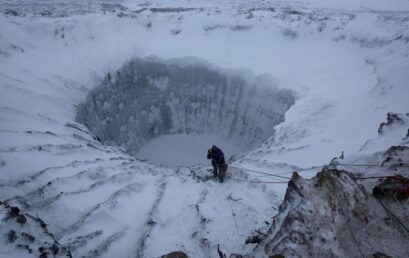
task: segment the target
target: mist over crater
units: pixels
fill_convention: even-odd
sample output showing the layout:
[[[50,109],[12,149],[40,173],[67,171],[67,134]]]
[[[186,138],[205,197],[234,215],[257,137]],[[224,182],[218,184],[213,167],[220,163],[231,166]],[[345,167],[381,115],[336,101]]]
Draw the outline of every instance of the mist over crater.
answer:
[[[239,69],[235,70],[222,68],[197,58],[183,58],[163,60],[156,58],[135,58],[125,63],[115,74],[108,74],[102,82],[89,93],[84,103],[79,106],[76,120],[85,125],[107,145],[118,145],[128,150],[131,154],[136,155],[141,148],[159,136],[174,135],[212,135],[223,139],[233,144],[243,151],[252,149],[274,134],[274,126],[284,121],[284,113],[295,103],[295,95],[293,91],[286,89],[279,89],[278,81],[269,74],[255,75],[247,69]]]

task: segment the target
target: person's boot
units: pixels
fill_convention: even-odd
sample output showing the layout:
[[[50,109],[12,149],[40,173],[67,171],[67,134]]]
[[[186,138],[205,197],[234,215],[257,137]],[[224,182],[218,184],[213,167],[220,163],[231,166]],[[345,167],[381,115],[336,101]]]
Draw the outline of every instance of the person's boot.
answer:
[[[224,177],[223,176],[219,176],[220,183],[223,183],[224,181]]]

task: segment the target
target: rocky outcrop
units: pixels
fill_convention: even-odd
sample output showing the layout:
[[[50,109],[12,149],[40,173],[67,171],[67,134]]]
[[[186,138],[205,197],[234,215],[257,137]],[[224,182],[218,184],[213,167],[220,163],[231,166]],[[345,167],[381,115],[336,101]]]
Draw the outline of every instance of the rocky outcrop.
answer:
[[[378,136],[375,138],[366,141],[360,149],[360,151],[363,155],[365,153],[370,155],[377,152],[383,152],[392,145],[396,146],[401,145],[409,145],[409,113],[397,113],[389,112],[387,115],[387,121],[380,124],[378,128]]]
[[[386,122],[382,122],[379,127],[378,130],[379,135],[383,135],[385,132],[385,130],[387,130],[392,127],[396,125],[400,126],[401,125],[407,125],[407,123],[409,120],[409,113],[403,114],[401,114],[390,112],[387,115],[387,120]],[[409,134],[409,130],[408,128],[408,132]]]
[[[333,169],[325,169],[311,179],[303,179],[296,172],[289,183],[284,202],[280,207],[279,214],[274,218],[273,223],[265,238],[256,248],[253,257],[281,255],[287,257],[407,257],[409,253],[408,239],[398,226],[391,221],[383,208],[354,177],[350,172]]]
[[[382,163],[382,165],[386,165],[394,167],[401,167],[406,165],[409,164],[409,146],[399,145],[397,146],[391,146],[383,155],[384,159]]]

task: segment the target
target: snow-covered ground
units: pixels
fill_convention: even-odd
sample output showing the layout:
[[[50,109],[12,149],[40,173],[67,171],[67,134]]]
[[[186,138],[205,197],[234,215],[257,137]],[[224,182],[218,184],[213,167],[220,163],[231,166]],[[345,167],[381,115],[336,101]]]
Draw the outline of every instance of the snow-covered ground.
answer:
[[[154,163],[172,167],[183,166],[201,165],[208,166],[210,161],[206,159],[207,151],[213,144],[217,144],[218,147],[222,149],[227,160],[233,155],[243,151],[241,148],[217,135],[201,134],[203,135],[187,134],[171,134],[157,137],[142,147],[136,155],[137,158],[146,159]]]
[[[322,0],[288,1],[62,1],[0,1],[0,34],[0,201],[19,206],[22,211],[42,218],[61,245],[69,248],[75,257],[83,256],[155,257],[174,250],[183,250],[192,257],[216,257],[217,243],[227,252],[247,253],[252,248],[243,244],[245,238],[256,230],[265,228],[283,197],[286,184],[257,184],[240,181],[277,180],[239,169],[244,168],[273,173],[290,172],[299,168],[325,164],[343,151],[347,159],[362,162],[361,156],[388,148],[400,134],[376,140],[378,125],[385,120],[387,112],[408,113],[409,82],[409,1],[401,0],[326,1]],[[223,184],[213,180],[207,166],[168,168],[136,159],[122,148],[102,145],[86,127],[75,122],[78,106],[84,102],[90,91],[103,82],[108,73],[115,74],[123,64],[136,57],[144,58],[153,55],[163,59],[195,56],[227,69],[248,69],[257,75],[267,73],[273,76],[280,88],[289,88],[297,93],[297,100],[285,115],[285,121],[276,127],[270,138],[260,145],[246,149],[247,153],[237,156],[229,171],[230,180]],[[13,257],[12,248],[0,249],[0,256]],[[204,145],[195,144],[195,149],[203,148],[204,155],[213,142]],[[189,142],[184,140],[175,150],[186,149]],[[305,176],[312,176],[316,170],[309,170]],[[190,140],[204,142],[199,137]],[[13,256],[22,257],[20,251]]]

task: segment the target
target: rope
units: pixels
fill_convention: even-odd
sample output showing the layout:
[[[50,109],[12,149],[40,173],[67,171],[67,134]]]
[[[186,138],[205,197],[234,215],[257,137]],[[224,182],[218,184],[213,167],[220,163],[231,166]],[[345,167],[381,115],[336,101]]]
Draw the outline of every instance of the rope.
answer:
[[[314,166],[307,168],[302,169],[298,169],[299,172],[312,170],[314,169],[323,168],[327,166],[328,165],[322,165],[320,166]],[[286,172],[289,173],[293,173],[291,172]]]
[[[346,224],[354,242],[362,257],[366,257],[365,256],[358,240],[355,235],[349,222],[346,218],[347,218],[346,213],[344,210],[341,200],[337,193],[335,184],[331,178],[330,179],[331,184],[335,191],[334,192],[342,213],[345,219]],[[386,166],[382,164],[381,165],[373,164],[356,164],[342,163],[338,163],[333,165],[345,166],[368,167],[383,167],[388,168],[405,167],[409,167],[409,164],[390,165]],[[282,178],[291,180],[291,178],[280,175],[292,173],[294,172],[286,172],[273,174],[239,167],[231,166],[231,167],[255,173],[260,174]],[[381,200],[377,199],[379,202],[394,221],[398,224],[409,234],[409,229],[383,204]],[[231,178],[231,180],[241,182],[272,184],[288,183],[288,181],[284,182],[278,181],[256,181]],[[323,165],[321,166],[315,166],[307,168],[302,169],[298,169],[297,172],[307,171],[326,167],[327,165]],[[370,177],[356,177],[357,180],[374,179],[384,178],[388,176],[374,176]],[[232,214],[235,220],[236,228],[238,234],[238,228],[237,223],[233,209],[229,201],[230,207],[232,211]],[[331,191],[330,187],[326,184],[325,184],[329,191]],[[227,198],[226,194],[224,193]]]
[[[256,181],[248,180],[238,179],[230,178],[230,180],[241,182],[257,183],[272,184],[287,183],[290,181]]]
[[[403,177],[398,176],[394,175],[396,176],[379,176],[363,177],[356,177],[354,178],[358,180],[375,179],[379,179],[390,178],[398,180],[402,182],[404,182],[409,183],[409,180]]]
[[[376,198],[381,205],[394,221],[398,224],[408,233],[409,233],[409,229],[391,212],[393,211],[391,211],[385,206],[381,200]]]
[[[345,211],[340,198],[336,190],[336,186],[331,177],[330,180],[331,184],[334,189],[334,193],[335,195],[341,211],[345,219],[345,222],[354,242],[362,257],[365,258],[364,252],[361,248],[360,244],[354,233],[350,224],[347,218],[347,215]],[[292,173],[294,172],[286,172],[274,174],[253,170],[240,167],[231,166],[231,167],[255,173],[287,179],[292,179],[288,177],[280,176],[280,175]],[[358,164],[338,163],[333,165],[347,166],[368,167],[375,167],[396,168],[398,165],[392,165],[386,166],[382,164],[381,165],[371,164]],[[409,234],[409,229],[383,204],[381,200],[377,199],[382,206],[392,219],[398,224]],[[276,181],[256,181],[231,178],[231,180],[241,182],[272,184],[288,183],[288,181],[284,182]],[[388,176],[374,176],[370,177],[356,177],[357,180],[372,179],[386,178]],[[298,172],[307,171],[314,169],[323,168],[328,165],[324,165],[322,166],[314,166],[309,168],[299,169],[298,168]],[[228,201],[235,221],[237,233],[239,234],[238,229],[237,223],[233,209],[229,201]],[[409,167],[409,164],[399,164],[398,167]],[[325,184],[329,191],[331,191],[330,187],[326,184]],[[226,194],[224,193],[227,198]]]
[[[393,196],[395,201],[399,206],[400,204],[400,207],[406,211],[408,210],[407,207],[400,202],[398,200],[396,196],[396,194],[394,194],[394,196]],[[403,218],[407,221],[409,221],[406,214],[408,213],[406,212],[405,211],[404,216],[406,218]]]
[[[380,167],[391,168],[402,167],[409,168],[409,164],[402,164],[390,165],[386,165],[380,164],[382,165],[372,164],[353,164],[343,163],[339,163],[335,165],[346,166],[350,166],[367,167]]]
[[[255,173],[282,178],[290,180],[292,178],[283,176],[280,175],[290,174],[294,172],[295,171],[299,172],[303,172],[312,170],[326,167],[327,165],[323,165],[319,166],[314,166],[306,168],[302,168],[289,172],[275,173],[275,174],[253,170],[241,167],[234,166],[230,166],[230,167],[239,169]],[[378,167],[393,168],[397,167],[397,166],[398,165],[391,165],[385,166],[387,165],[367,164],[359,164],[342,163],[338,163],[333,165],[346,166],[369,167]],[[409,169],[409,164],[400,164],[398,167],[408,167]],[[355,178],[358,179],[370,179],[368,178]],[[382,178],[384,177],[380,177],[378,178]]]
[[[271,176],[287,179],[291,180],[290,179],[292,178],[282,176],[275,174],[273,174],[265,172],[258,171],[245,168],[233,166],[230,166],[230,167],[239,169],[255,173]]]
[[[378,179],[390,177],[391,176],[374,176],[370,177],[354,177],[354,179],[359,180],[374,179]]]

